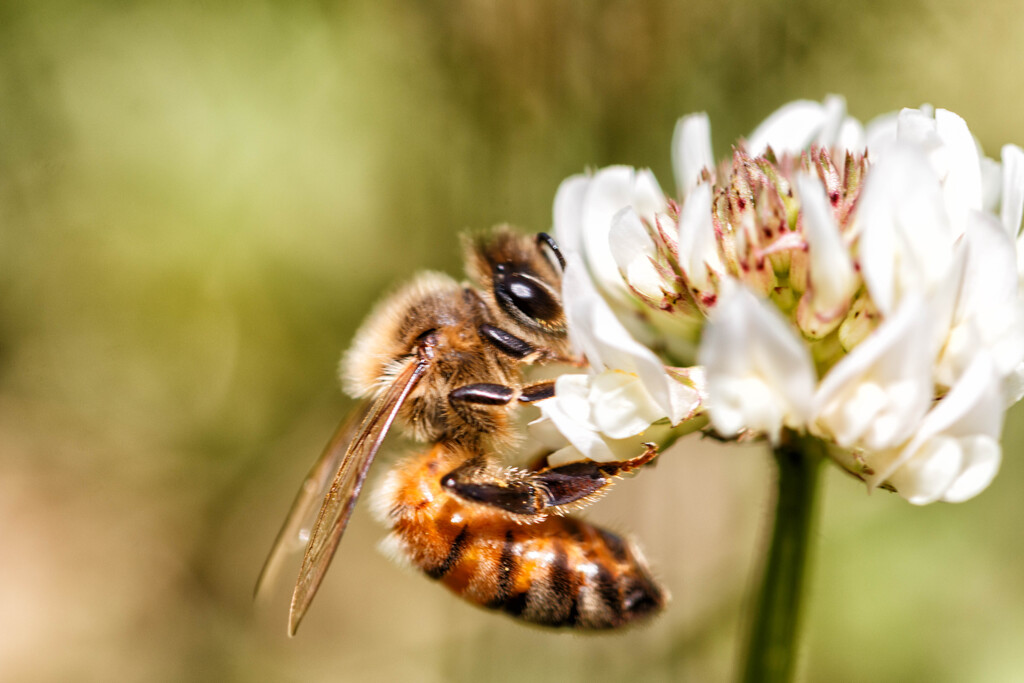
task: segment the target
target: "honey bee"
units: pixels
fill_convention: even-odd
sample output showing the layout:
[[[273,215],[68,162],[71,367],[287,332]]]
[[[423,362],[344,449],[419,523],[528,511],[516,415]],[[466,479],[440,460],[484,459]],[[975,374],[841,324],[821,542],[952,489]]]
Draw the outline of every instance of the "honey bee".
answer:
[[[471,284],[460,284],[444,274],[424,273],[381,303],[362,326],[341,366],[348,391],[367,403],[339,428],[307,476],[275,541],[257,583],[257,592],[273,575],[323,495],[322,502],[310,532],[290,607],[289,632],[293,636],[315,595],[341,539],[372,462],[392,426],[398,421],[415,439],[432,444],[426,452],[412,456],[389,470],[374,505],[391,530],[388,541],[401,557],[466,600],[537,624],[585,629],[617,628],[654,614],[668,601],[636,545],[606,530],[563,514],[597,497],[620,475],[637,469],[658,455],[653,444],[633,460],[600,463],[588,461],[522,470],[500,466],[498,454],[514,447],[517,439],[510,409],[554,396],[554,381],[524,383],[523,365],[572,361],[560,297],[561,270],[566,265],[555,241],[544,233],[528,238],[502,226],[485,235],[465,239],[464,251]]]

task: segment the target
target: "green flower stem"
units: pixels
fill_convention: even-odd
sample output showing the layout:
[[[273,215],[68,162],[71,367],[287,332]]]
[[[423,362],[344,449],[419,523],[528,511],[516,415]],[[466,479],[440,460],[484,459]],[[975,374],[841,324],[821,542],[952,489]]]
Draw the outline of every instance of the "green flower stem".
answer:
[[[776,683],[792,681],[795,672],[799,649],[798,641],[804,593],[808,577],[808,557],[815,525],[817,493],[819,486],[821,465],[825,455],[825,446],[820,440],[788,433],[772,453],[778,465],[778,478],[775,522],[760,592],[751,624],[746,664],[742,680],[748,683]]]

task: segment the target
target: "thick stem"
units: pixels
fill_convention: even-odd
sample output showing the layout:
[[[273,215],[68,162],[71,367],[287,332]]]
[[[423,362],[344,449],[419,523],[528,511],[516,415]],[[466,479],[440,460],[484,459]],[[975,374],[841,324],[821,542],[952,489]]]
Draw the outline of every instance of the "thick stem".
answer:
[[[781,444],[775,448],[773,454],[778,465],[778,479],[775,522],[759,595],[750,628],[746,664],[742,679],[747,683],[779,683],[791,681],[795,673],[799,647],[798,639],[805,588],[808,578],[808,558],[815,522],[817,491],[826,448],[819,440],[790,433],[785,435]]]

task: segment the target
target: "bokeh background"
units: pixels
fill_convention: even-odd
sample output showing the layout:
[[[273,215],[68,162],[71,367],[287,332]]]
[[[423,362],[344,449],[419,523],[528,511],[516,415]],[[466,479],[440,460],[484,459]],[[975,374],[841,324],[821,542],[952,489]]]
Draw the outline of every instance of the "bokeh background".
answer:
[[[1013,3],[906,2],[541,0],[190,2],[3,0],[0,4],[0,679],[7,681],[502,681],[729,680],[735,675],[747,598],[767,530],[772,481],[769,457],[760,448],[724,449],[689,440],[587,512],[591,518],[636,535],[675,600],[651,626],[619,635],[590,637],[533,630],[466,605],[374,551],[384,531],[360,507],[321,593],[296,640],[284,636],[289,585],[280,585],[266,604],[253,605],[250,591],[265,553],[304,472],[349,404],[336,387],[336,359],[379,294],[423,267],[460,273],[457,233],[506,221],[534,230],[550,227],[553,192],[565,175],[616,162],[649,167],[671,188],[669,142],[676,117],[700,109],[710,113],[717,153],[787,100],[841,92],[858,118],[926,101],[961,113],[992,157],[1004,142],[1024,143],[1024,16]],[[1023,426],[1020,406],[1007,417],[1004,470],[987,492],[967,504],[917,508],[829,471],[806,632],[805,679],[812,681],[1012,681],[1024,676]]]

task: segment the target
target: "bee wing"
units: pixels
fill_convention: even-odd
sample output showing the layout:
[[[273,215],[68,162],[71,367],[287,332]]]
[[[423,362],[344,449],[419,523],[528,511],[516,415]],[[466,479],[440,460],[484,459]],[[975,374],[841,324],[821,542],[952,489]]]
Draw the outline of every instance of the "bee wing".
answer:
[[[254,588],[254,597],[259,597],[266,587],[274,583],[286,557],[304,547],[303,531],[309,529],[313,523],[317,503],[321,502],[338,468],[343,455],[369,411],[370,403],[364,403],[360,408],[350,413],[340,424],[316,461],[307,474],[275,539],[262,568]]]
[[[308,543],[291,602],[289,622],[289,634],[294,635],[321,583],[340,541],[364,482],[371,463],[405,400],[429,367],[431,354],[423,352],[422,347],[418,359],[407,364],[383,394],[377,399],[360,425],[358,434],[349,444],[321,508]]]

